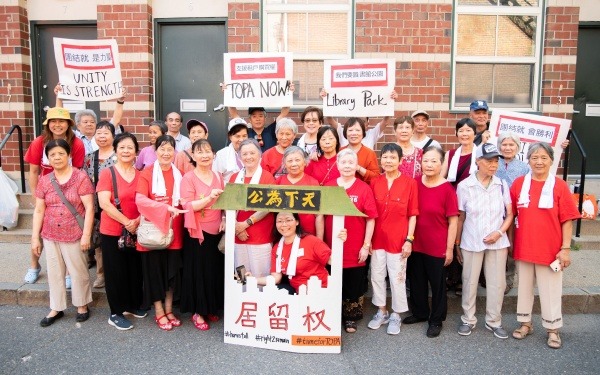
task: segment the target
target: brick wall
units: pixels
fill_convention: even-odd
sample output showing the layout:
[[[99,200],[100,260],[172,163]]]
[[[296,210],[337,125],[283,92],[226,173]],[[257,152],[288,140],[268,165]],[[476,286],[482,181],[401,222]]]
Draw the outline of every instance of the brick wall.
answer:
[[[7,133],[12,125],[18,125],[22,128],[26,145],[33,139],[33,122],[30,62],[29,27],[26,7],[20,6],[0,6],[0,141]],[[0,154],[3,171],[19,171],[19,157],[16,131]]]
[[[124,85],[128,93],[124,107],[124,111],[122,123],[128,131],[136,133],[142,143],[147,142],[147,124],[154,119],[154,100],[154,67],[153,56],[154,52],[153,29],[151,1],[146,4],[105,4],[97,6],[97,30],[99,39],[116,39],[119,47],[121,71]],[[102,113],[102,118],[111,118],[112,110]]]
[[[228,6],[228,52],[260,52],[260,5],[257,3],[230,3]]]

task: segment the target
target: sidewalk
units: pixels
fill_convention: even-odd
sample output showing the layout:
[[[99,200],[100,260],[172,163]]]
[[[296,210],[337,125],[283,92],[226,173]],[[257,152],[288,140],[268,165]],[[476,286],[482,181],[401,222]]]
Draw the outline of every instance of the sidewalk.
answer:
[[[42,271],[36,284],[24,284],[23,278],[29,263],[29,256],[30,248],[29,244],[0,243],[0,258],[1,270],[0,277],[0,305],[48,306],[49,300],[45,256],[41,257]],[[563,281],[563,312],[567,314],[600,314],[600,251],[594,250],[579,250],[571,252],[573,263],[565,273]],[[504,313],[514,313],[516,309],[517,291],[514,287],[504,299],[503,309]],[[100,289],[93,289],[93,302],[91,306],[107,307],[107,303],[104,288]],[[448,305],[449,313],[462,313],[460,298],[449,292]],[[479,287],[477,306],[478,311],[485,311],[485,289]],[[539,313],[539,303],[537,300],[534,305],[534,313]],[[95,267],[90,272],[92,283],[95,278]]]

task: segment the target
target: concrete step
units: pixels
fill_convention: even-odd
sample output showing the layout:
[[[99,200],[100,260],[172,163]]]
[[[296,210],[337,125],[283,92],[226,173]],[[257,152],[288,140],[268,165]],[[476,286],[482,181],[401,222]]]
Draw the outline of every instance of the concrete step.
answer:
[[[30,193],[27,193],[23,194],[17,194],[17,198],[19,202],[20,209],[33,209],[35,206],[35,196],[34,196]]]
[[[600,236],[600,220],[596,219],[597,220],[582,220],[581,222],[581,226],[580,235],[583,236]],[[574,233],[575,235],[576,231],[577,221],[573,222],[573,235]]]
[[[19,209],[19,214],[17,226],[13,229],[29,229],[29,231],[32,227],[33,215],[34,210],[32,209]]]
[[[25,244],[31,242],[31,235],[32,231],[31,228],[16,228],[18,229],[13,229],[6,231],[0,231],[0,243],[8,243]]]
[[[572,241],[574,245],[578,246],[580,250],[600,250],[600,235],[582,235],[579,237],[572,236]]]

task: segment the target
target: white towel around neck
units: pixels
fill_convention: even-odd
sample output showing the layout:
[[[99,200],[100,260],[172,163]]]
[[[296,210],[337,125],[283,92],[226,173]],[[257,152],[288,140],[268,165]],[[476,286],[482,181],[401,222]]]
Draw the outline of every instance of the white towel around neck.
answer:
[[[292,244],[287,268],[286,273],[290,279],[295,276],[296,270],[296,266],[300,241],[300,237],[296,235]],[[277,249],[276,273],[281,273],[282,261],[282,254],[284,242],[284,238],[282,237],[279,242]]]
[[[461,154],[462,150],[462,146],[459,146],[454,154],[452,159],[451,159],[448,172],[448,176],[447,180],[450,182],[456,181],[459,176],[457,176],[458,167]],[[475,172],[477,168],[475,161],[476,146],[474,144],[470,158],[470,162],[469,175]]]
[[[538,208],[547,209],[553,208],[553,192],[555,184],[555,176],[552,174],[550,174],[544,183],[538,204]],[[529,207],[530,199],[530,192],[532,176],[531,171],[525,175],[523,183],[520,192],[518,202],[518,206]]]
[[[153,165],[152,180],[152,193],[157,196],[166,196],[166,186],[161,167],[160,166],[158,160],[156,160]],[[179,205],[180,195],[180,185],[182,177],[180,172],[172,162],[171,166],[174,179],[174,184],[172,198],[172,206],[175,207]]]
[[[259,184],[260,178],[262,174],[262,169],[260,165],[258,165],[257,168],[252,177],[249,184]],[[242,168],[239,172],[234,183],[240,184],[244,184],[245,175],[246,169]]]

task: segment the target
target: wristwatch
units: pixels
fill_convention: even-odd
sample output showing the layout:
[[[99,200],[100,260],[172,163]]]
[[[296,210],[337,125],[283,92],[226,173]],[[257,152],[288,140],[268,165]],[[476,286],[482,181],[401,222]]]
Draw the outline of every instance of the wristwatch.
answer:
[[[407,236],[405,240],[405,242],[410,242],[412,245],[414,238],[414,236]]]
[[[246,223],[250,226],[254,224],[254,223],[251,218],[247,218],[249,219],[246,219]]]

